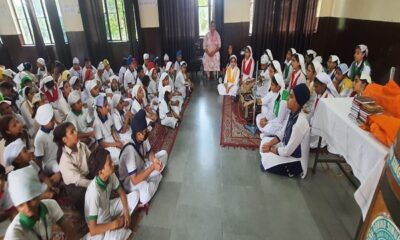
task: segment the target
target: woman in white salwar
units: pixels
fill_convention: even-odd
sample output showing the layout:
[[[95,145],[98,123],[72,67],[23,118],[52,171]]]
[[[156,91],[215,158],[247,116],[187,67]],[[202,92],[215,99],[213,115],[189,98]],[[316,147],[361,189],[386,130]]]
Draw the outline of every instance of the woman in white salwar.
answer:
[[[305,177],[307,172],[309,153],[309,124],[302,110],[303,105],[309,100],[309,90],[306,84],[302,84],[296,85],[291,91],[288,102],[288,107],[290,111],[290,115],[286,122],[285,127],[280,130],[274,137],[267,137],[263,138],[260,145],[261,165],[262,170],[276,174],[291,177]]]
[[[136,85],[133,87],[132,92],[132,97],[133,99],[131,107],[131,111],[133,115],[134,115],[142,109],[146,111],[146,117],[148,124],[148,125],[152,122],[153,122],[157,121],[158,117],[156,112],[154,112],[149,104],[147,104],[145,93],[145,92],[142,85]]]
[[[149,202],[154,195],[162,178],[161,174],[167,163],[168,155],[166,151],[162,150],[156,153],[152,152],[148,137],[149,133],[145,117],[146,113],[141,109],[133,118],[132,125],[132,137],[129,143],[121,150],[119,170],[119,174],[120,180],[123,184],[124,188],[127,192],[138,191],[140,204],[139,207],[147,208]]]
[[[273,136],[282,128],[284,123],[288,116],[289,112],[287,108],[287,103],[288,93],[285,89],[285,85],[282,74],[276,73],[271,79],[271,91],[264,98],[260,98],[258,102],[262,104],[262,112],[256,116],[256,122],[257,126],[261,133],[259,138],[263,138],[265,136]]]
[[[159,111],[159,115],[161,122],[162,125],[172,128],[174,128],[178,126],[178,122],[180,118],[179,112],[176,112],[176,108],[174,109],[171,105],[171,97],[172,93],[170,91],[170,86],[165,86],[162,92],[163,99],[160,103]]]
[[[225,77],[224,78],[224,82],[219,84],[217,88],[220,95],[224,96],[225,95],[229,95],[234,97],[238,94],[239,86],[239,81],[240,71],[238,67],[237,66],[237,58],[235,55],[231,55],[230,60],[230,64],[226,71]]]
[[[339,96],[339,95],[331,79],[328,74],[324,72],[319,72],[316,76],[314,80],[314,87],[316,96],[313,104],[311,107],[310,117],[311,117],[310,123],[311,127],[313,124],[314,114],[318,106],[318,104],[321,98],[330,98]],[[317,148],[318,144],[319,136],[314,133],[313,128],[311,131],[310,143],[310,147],[313,149]],[[325,147],[326,146],[326,142],[322,139],[320,148],[321,147]],[[333,149],[327,149],[333,153],[337,152]]]

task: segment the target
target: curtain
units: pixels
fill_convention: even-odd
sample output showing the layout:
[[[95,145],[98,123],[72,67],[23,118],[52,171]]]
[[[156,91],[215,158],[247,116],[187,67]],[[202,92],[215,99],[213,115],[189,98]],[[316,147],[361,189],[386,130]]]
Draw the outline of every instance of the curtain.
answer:
[[[227,46],[224,46],[224,36],[223,32],[224,20],[224,0],[214,0],[215,12],[214,17],[215,15],[215,19],[216,28],[221,38],[221,47],[220,54],[221,52],[220,62],[220,66],[224,66],[226,64],[226,60],[223,54],[224,53]]]
[[[65,42],[64,39],[64,35],[57,9],[56,2],[53,0],[46,0],[45,3],[48,14],[49,20],[53,34],[58,60],[64,63],[64,64],[69,65],[72,63],[72,59],[71,54],[69,47]]]
[[[125,12],[126,19],[127,23],[128,36],[130,44],[130,49],[131,53],[130,54],[135,56],[136,58],[141,59],[143,54],[141,45],[139,44],[143,43],[142,38],[143,38],[141,28],[140,18],[139,13],[139,9],[138,0],[124,0]],[[136,34],[137,31],[137,36]]]
[[[158,0],[160,27],[162,38],[162,49],[163,53],[167,53],[172,61],[175,59],[176,51],[182,49],[183,59],[189,62],[193,61],[195,58],[195,45],[198,33],[198,21],[197,0]]]
[[[82,21],[84,28],[87,44],[92,64],[96,67],[99,62],[106,58],[109,58],[110,54],[107,42],[105,19],[103,12],[103,0],[82,0],[78,1],[81,13]]]
[[[280,60],[284,60],[286,52],[291,47],[295,48],[298,52],[303,53],[309,48],[312,35],[315,29],[316,21],[316,13],[318,0],[255,0],[253,26],[251,40],[255,59],[259,59],[268,47],[273,53],[274,59]]]

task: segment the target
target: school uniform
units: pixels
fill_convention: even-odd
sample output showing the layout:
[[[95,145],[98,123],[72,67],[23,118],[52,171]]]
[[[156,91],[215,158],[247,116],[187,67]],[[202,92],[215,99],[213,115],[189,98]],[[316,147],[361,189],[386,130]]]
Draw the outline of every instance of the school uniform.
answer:
[[[121,67],[118,74],[119,80],[119,86],[124,86],[124,77],[126,70],[127,72],[127,67],[123,66],[121,66]]]
[[[182,106],[184,102],[184,97],[182,96],[172,96],[171,101],[178,101],[179,103],[179,105],[177,106],[172,106],[175,112],[180,113]],[[169,74],[169,84],[171,87],[171,93],[175,93],[176,89],[175,88],[175,79],[173,75]]]
[[[297,176],[305,177],[307,172],[309,153],[309,124],[301,109],[298,113],[290,113],[284,125],[286,127],[278,131],[276,135],[281,141],[280,143],[276,145],[277,149],[277,155],[271,152],[265,153],[262,152],[262,146],[269,141],[274,137],[264,137],[261,142],[260,147],[261,163],[264,170],[270,172],[288,176],[290,177]]]
[[[85,66],[84,66],[82,71],[83,75],[82,73],[82,79],[84,83],[86,81],[90,79],[87,79],[85,78],[86,72],[87,69],[89,69]],[[93,74],[95,76],[97,72],[97,70],[92,64],[90,68],[91,70],[91,71]]]
[[[75,76],[79,79],[83,79],[82,69],[81,67],[77,70],[75,70],[72,66],[69,70],[71,78],[73,76]]]
[[[52,239],[53,234],[52,228],[54,224],[61,224],[64,220],[64,214],[62,210],[56,201],[52,199],[45,199],[40,201],[39,208],[39,219],[36,221],[21,213],[16,216],[8,227],[5,235],[5,239],[24,239],[35,240]]]
[[[291,75],[290,76],[290,82],[288,88],[289,91],[295,87],[296,86],[302,83],[306,83],[306,79],[305,76],[301,70],[300,69],[296,71],[292,71]]]
[[[171,112],[171,109],[167,102],[163,99],[162,99],[160,103],[159,110],[159,115],[161,122],[162,125],[173,128],[177,127],[178,119],[173,116],[168,116],[167,114]]]
[[[174,84],[175,90],[182,94],[182,98],[185,99],[186,97],[186,82],[184,74],[180,71],[178,73]]]
[[[221,94],[222,96],[226,95],[235,96],[238,94],[239,84],[239,79],[240,71],[238,67],[236,67],[233,69],[229,66],[226,71],[226,73],[224,79],[224,83],[220,83],[217,88],[220,96]],[[228,84],[228,86],[232,86],[229,91],[230,92],[226,93],[226,89],[224,84]]]
[[[114,172],[109,178],[108,182],[104,182],[97,176],[92,180],[87,189],[85,196],[85,215],[86,221],[95,220],[97,224],[101,224],[111,222],[114,218],[122,215],[124,210],[120,198],[110,199],[112,191],[117,191],[121,187],[118,179]],[[131,233],[130,229],[121,228],[121,229],[109,231],[103,234],[92,236],[88,233],[84,239],[95,240],[93,239],[112,240],[119,239],[124,240],[128,238]],[[135,191],[126,195],[130,214],[132,213],[138,203],[139,197],[138,193]]]
[[[293,68],[291,64],[291,60],[289,61],[285,60],[284,62],[284,66],[283,75],[284,81],[286,85],[289,85],[290,79],[291,74],[293,70]]]
[[[335,69],[333,70],[329,73],[328,74],[329,78],[333,81],[335,77],[336,71]]]
[[[346,77],[339,83],[338,88],[338,92],[341,98],[342,97],[349,97],[353,90],[353,82],[347,77]]]
[[[256,122],[257,126],[261,133],[260,134],[261,139],[265,136],[272,136],[276,134],[283,126],[284,128],[284,124],[289,115],[289,111],[287,107],[287,101],[283,99],[279,95],[280,100],[279,101],[275,98],[272,102],[270,106],[271,108],[272,106],[272,111],[268,109],[268,114],[264,115],[261,113],[256,116]],[[268,122],[266,126],[262,127],[260,126],[260,122],[263,117],[267,118]]]
[[[369,75],[371,75],[371,68],[370,63],[366,60],[364,60],[359,63],[355,63],[357,62],[353,61],[349,68],[347,75],[351,80],[354,80],[355,75],[361,75],[361,73],[365,73]]]
[[[114,73],[111,67],[109,70],[104,69],[103,75],[102,76],[105,81],[105,82],[102,83],[104,84],[109,82],[109,78],[114,75]]]
[[[68,122],[72,123],[75,127],[78,133],[86,133],[91,132],[94,130],[93,127],[90,126],[90,121],[89,123],[90,118],[89,116],[88,109],[84,108],[83,108],[81,113],[77,113],[71,110],[67,115],[66,120],[66,122]]]
[[[118,133],[120,139],[124,144],[128,143],[131,139],[132,132],[130,126],[130,124],[128,127],[125,133],[122,133],[121,131],[125,123],[124,116],[125,113],[123,112],[119,112],[118,109],[114,108],[112,111],[112,115],[114,123],[114,126],[116,130]]]
[[[174,69],[175,69],[177,73],[180,72],[180,62],[176,61],[175,61],[174,65]]]
[[[139,198],[141,203],[145,204],[149,202],[155,193],[162,178],[162,172],[154,171],[144,180],[136,185],[132,183],[131,176],[138,173],[143,171],[151,166],[151,161],[146,158],[146,154],[150,152],[151,148],[150,144],[148,139],[141,144],[137,144],[132,140],[127,144],[121,152],[120,159],[119,176],[120,180],[123,184],[124,188],[127,192],[138,191],[139,193]],[[164,150],[156,152],[155,157],[161,161],[164,169],[167,163],[168,153]]]
[[[137,74],[136,70],[131,71],[129,68],[125,71],[125,73],[123,78],[124,80],[123,85],[125,90],[129,90],[129,88],[128,84],[130,84],[135,85],[136,83]]]
[[[60,171],[59,166],[57,162],[57,151],[58,147],[53,140],[53,129],[49,130],[41,126],[36,135],[34,142],[34,148],[35,146],[34,153],[35,157],[40,159],[42,161],[42,165],[43,171],[47,174],[52,174],[56,173]]]
[[[115,141],[112,134],[112,130],[114,126],[113,120],[109,113],[105,118],[101,118],[97,115],[99,114],[95,114],[95,118],[94,127],[96,139],[99,142],[115,143]],[[104,148],[109,151],[113,162],[118,165],[119,161],[119,159],[120,149],[116,147],[107,147],[109,148]]]
[[[34,138],[34,137],[36,133],[39,128],[39,126],[36,121],[32,118],[33,106],[33,105],[29,100],[25,100],[21,105],[20,111],[21,109],[21,114],[25,122],[25,125],[27,129],[28,133],[30,137]]]

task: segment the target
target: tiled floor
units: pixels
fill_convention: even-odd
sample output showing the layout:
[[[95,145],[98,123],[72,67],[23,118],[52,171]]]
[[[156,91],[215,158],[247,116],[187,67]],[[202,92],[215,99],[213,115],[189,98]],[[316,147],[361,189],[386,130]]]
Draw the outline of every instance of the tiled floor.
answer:
[[[257,151],[219,147],[219,140],[222,97],[217,96],[216,82],[198,81],[196,91],[186,112],[160,188],[153,200],[149,214],[142,219],[136,239],[149,240],[153,239],[160,240],[164,239],[179,240],[193,239],[228,240],[244,239],[248,240],[271,239],[353,239],[360,216],[360,211],[353,197],[354,189],[335,167],[328,170],[320,166],[315,176],[310,172],[306,179],[291,179],[263,173],[259,169],[259,155]]]

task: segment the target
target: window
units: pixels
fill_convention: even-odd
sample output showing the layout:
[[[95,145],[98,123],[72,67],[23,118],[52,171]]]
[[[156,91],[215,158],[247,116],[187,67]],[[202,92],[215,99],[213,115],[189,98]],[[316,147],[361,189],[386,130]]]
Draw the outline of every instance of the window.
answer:
[[[214,0],[198,0],[198,12],[199,32],[199,36],[202,37],[206,35],[208,31],[209,25],[211,19],[214,19]]]
[[[25,0],[12,0],[12,5],[16,19],[18,23],[19,29],[22,34],[23,41],[23,45],[34,45],[34,40],[32,26],[27,7]]]
[[[61,12],[59,4],[59,0],[57,0],[56,3],[57,10],[60,21],[61,26],[63,34],[64,41],[67,45],[68,41],[68,40],[65,29],[64,22]]]
[[[41,34],[45,45],[50,45],[54,44],[54,39],[50,24],[48,15],[44,0],[32,0],[32,1],[34,8],[35,13]]]
[[[107,39],[109,41],[128,41],[126,21],[123,0],[103,0],[103,9],[105,20]]]
[[[253,35],[252,34],[253,23],[254,15],[254,0],[250,0],[250,17],[249,32],[249,36]]]

